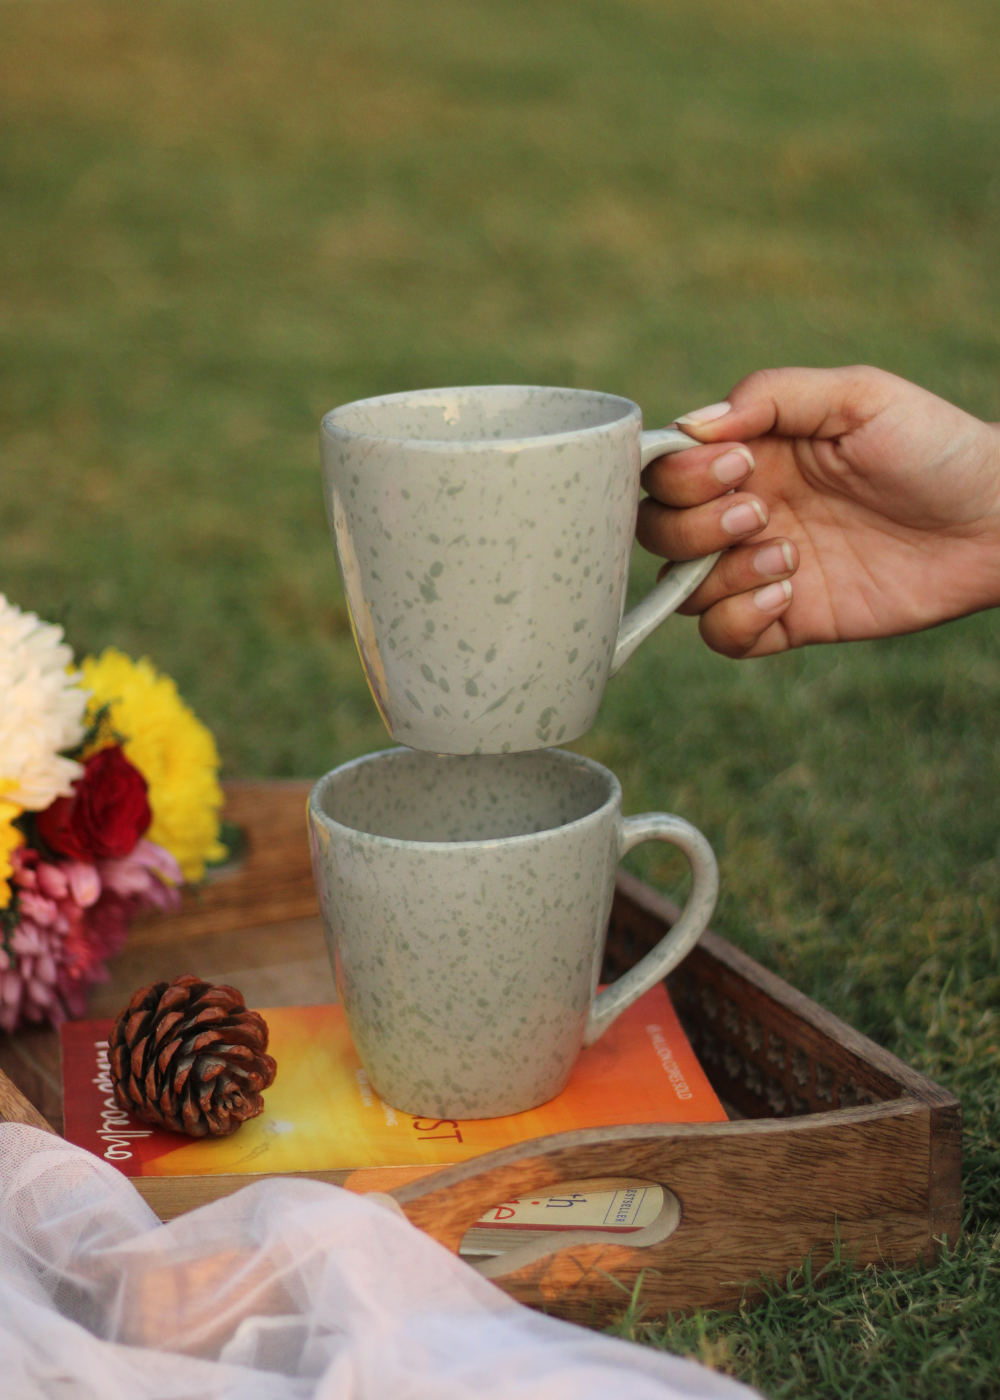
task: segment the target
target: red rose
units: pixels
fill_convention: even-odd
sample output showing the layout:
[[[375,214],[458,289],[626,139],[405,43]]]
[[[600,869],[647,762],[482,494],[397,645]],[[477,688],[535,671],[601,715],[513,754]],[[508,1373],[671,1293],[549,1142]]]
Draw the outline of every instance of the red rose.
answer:
[[[58,799],[35,819],[39,835],[51,850],[78,860],[120,859],[130,854],[151,823],[152,815],[148,802],[146,780],[125,756],[121,748],[116,745],[101,750],[86,762],[84,776],[76,783],[72,797]]]

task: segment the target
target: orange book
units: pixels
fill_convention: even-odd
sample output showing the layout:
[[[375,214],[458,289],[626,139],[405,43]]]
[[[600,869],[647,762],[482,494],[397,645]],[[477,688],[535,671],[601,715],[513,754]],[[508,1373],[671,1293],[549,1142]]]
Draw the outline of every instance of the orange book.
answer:
[[[525,1140],[576,1129],[634,1124],[726,1121],[726,1115],[694,1055],[661,982],[630,1007],[594,1045],[581,1051],[564,1091],[546,1104],[519,1114],[494,1119],[457,1120],[412,1116],[383,1103],[369,1082],[355,1050],[340,1005],[275,1008],[261,1011],[270,1028],[269,1050],[279,1065],[275,1083],[265,1093],[265,1112],[226,1138],[190,1139],[144,1123],[119,1109],[111,1093],[106,1040],[113,1021],[68,1022],[61,1028],[66,1138],[107,1160],[128,1176],[159,1177],[228,1174],[349,1171],[345,1184],[354,1190],[388,1189],[433,1171]]]

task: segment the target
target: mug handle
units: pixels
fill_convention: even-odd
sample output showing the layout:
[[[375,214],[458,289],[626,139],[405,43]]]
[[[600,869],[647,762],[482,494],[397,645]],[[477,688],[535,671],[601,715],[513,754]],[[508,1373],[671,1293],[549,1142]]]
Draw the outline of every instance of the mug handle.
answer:
[[[716,553],[703,558],[674,564],[648,595],[622,618],[609,674],[614,675],[642,642],[691,595],[708,574],[720,556]],[[660,456],[673,454],[699,444],[697,440],[675,427],[668,427],[663,429],[643,432],[641,436],[641,469]]]
[[[707,926],[717,900],[719,881],[717,862],[710,844],[700,831],[684,819],[666,813],[651,813],[620,820],[620,857],[645,840],[660,840],[676,846],[686,855],[692,870],[692,888],[680,917],[658,944],[624,975],[597,995],[592,1003],[583,1038],[583,1045],[588,1046],[598,1039],[616,1018],[679,963],[697,942]]]

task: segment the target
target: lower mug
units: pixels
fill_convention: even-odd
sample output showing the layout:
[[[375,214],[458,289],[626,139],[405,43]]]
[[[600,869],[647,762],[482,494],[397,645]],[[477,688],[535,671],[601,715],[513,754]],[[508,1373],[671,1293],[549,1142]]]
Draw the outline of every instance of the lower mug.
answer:
[[[355,1045],[370,1081],[386,1104],[415,1115],[462,1119],[501,1116],[536,1107],[562,1090],[581,1047],[593,1043],[628,1006],[670,971],[695,944],[711,918],[718,890],[718,872],[711,846],[698,830],[679,817],[659,813],[623,818],[621,786],[613,773],[589,759],[556,749],[509,755],[441,756],[400,748],[370,755],[339,767],[316,782],[308,807],[313,870],[338,991]],[[618,862],[627,851],[647,840],[666,841],[683,851],[692,868],[692,889],[681,917],[661,942],[621,979],[598,993],[597,987]]]

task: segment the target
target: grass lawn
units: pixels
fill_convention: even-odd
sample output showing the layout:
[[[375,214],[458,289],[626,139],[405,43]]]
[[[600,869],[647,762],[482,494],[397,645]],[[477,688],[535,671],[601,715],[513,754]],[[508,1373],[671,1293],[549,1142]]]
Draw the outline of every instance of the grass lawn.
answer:
[[[606,387],[640,401],[650,425],[722,396],[737,377],[762,364],[873,362],[908,376],[984,416],[1000,419],[1000,10],[993,0],[410,0],[367,0],[364,5],[255,0],[2,0],[0,55],[0,592],[64,624],[81,651],[115,643],[164,667],[217,735],[229,774],[310,775],[386,742],[354,652],[321,506],[315,430],[322,411],[352,397],[415,386],[492,380]],[[598,724],[579,746],[620,773],[629,810],[672,808],[702,826],[720,854],[724,888],[715,926],[804,990],[964,1096],[966,1231],[941,1263],[921,1273],[830,1271],[820,1287],[806,1270],[756,1311],[648,1327],[634,1311],[622,1319],[625,1334],[701,1357],[780,1397],[1000,1397],[1000,624],[989,613],[922,636],[737,665],[708,653],[687,621],[668,623],[610,685]],[[633,868],[668,890],[681,871],[660,849],[645,848]],[[653,563],[636,559],[635,587],[649,585]]]

